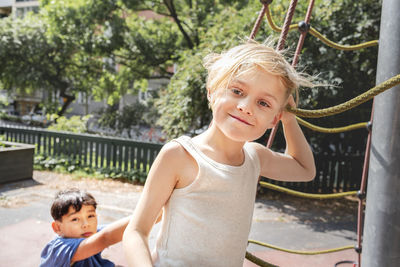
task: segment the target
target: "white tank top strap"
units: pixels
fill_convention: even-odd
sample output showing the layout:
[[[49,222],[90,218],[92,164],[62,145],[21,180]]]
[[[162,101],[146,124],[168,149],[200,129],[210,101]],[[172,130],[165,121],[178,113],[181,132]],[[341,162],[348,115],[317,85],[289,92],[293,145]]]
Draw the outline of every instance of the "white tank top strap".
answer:
[[[181,137],[171,140],[178,143],[194,157],[198,154],[197,151],[197,149],[193,146],[195,145],[191,142],[191,138],[188,136],[179,136]]]

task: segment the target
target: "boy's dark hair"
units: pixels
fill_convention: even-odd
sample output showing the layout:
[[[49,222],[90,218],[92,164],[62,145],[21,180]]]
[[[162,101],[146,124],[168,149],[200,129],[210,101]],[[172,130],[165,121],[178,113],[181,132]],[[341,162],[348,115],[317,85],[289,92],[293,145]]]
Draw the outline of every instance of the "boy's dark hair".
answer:
[[[57,193],[55,197],[54,201],[51,207],[51,215],[55,221],[56,220],[61,221],[63,215],[67,214],[71,205],[76,211],[80,211],[83,205],[92,205],[96,209],[97,204],[95,198],[88,192],[73,188],[73,189],[62,190]]]

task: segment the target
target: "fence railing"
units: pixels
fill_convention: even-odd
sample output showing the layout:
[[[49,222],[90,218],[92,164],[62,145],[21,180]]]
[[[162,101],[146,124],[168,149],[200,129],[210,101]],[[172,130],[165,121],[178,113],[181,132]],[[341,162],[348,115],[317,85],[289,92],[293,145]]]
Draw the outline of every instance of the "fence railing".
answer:
[[[359,190],[361,181],[362,171],[364,158],[363,154],[359,152],[352,154],[348,153],[340,154],[330,154],[326,152],[314,155],[316,166],[316,175],[315,179],[309,182],[278,182],[267,178],[263,178],[265,181],[288,188],[309,193],[330,193],[351,191],[355,190]]]
[[[162,146],[161,144],[138,142],[120,138],[102,137],[94,135],[84,134],[77,134],[52,131],[40,129],[22,128],[23,127],[0,126],[0,134],[5,136],[6,141],[18,142],[32,144],[36,144],[35,154],[41,154],[52,157],[59,157],[63,156],[73,160],[79,161],[81,165],[94,168],[109,168],[123,171],[138,170],[148,172],[151,165]]]
[[[40,129],[22,128],[14,126],[0,126],[0,135],[4,135],[7,142],[8,141],[27,143],[36,145],[35,154],[43,154],[47,156],[54,157],[66,156],[72,159],[79,160],[81,165],[93,168],[109,168],[123,171],[138,170],[148,172],[155,158],[162,146],[161,144],[147,143],[118,138],[104,137],[86,134],[76,134],[51,131]],[[348,154],[336,154],[323,153],[315,155],[317,174],[314,180],[306,183],[290,182],[279,182],[265,178],[262,178],[269,182],[299,191],[313,193],[327,193],[340,192],[359,189],[361,179],[363,162],[364,158],[362,153]]]

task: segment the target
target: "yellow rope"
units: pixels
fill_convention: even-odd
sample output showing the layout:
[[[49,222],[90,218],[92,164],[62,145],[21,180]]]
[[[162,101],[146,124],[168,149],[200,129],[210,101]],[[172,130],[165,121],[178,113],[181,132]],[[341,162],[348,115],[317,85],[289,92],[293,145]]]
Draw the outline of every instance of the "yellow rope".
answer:
[[[310,27],[309,33],[320,40],[321,41],[325,44],[333,48],[340,50],[348,51],[357,50],[364,48],[378,45],[378,40],[374,40],[354,45],[342,45],[334,42],[330,40],[324,36],[314,28]]]
[[[344,250],[350,249],[354,249],[354,247],[353,245],[345,246],[337,248],[324,250],[318,251],[306,251],[294,250],[282,248],[272,245],[258,241],[254,240],[248,240],[249,243],[251,243],[259,245],[273,249],[282,251],[294,254],[307,255],[316,255],[320,254],[331,253]]]
[[[310,26],[310,31],[309,29],[310,34],[322,41],[325,44],[333,48],[335,48],[339,50],[343,50],[347,51],[356,50],[364,48],[378,45],[378,40],[376,40],[370,41],[355,45],[342,45],[334,42],[328,39],[328,38],[324,36],[314,28]],[[268,8],[266,10],[267,21],[272,29],[277,32],[281,32],[282,28],[278,27],[274,22],[272,18],[270,10],[268,4]],[[291,24],[289,27],[289,31],[299,28],[297,24]]]
[[[330,128],[321,127],[310,123],[296,116],[296,118],[299,123],[300,124],[312,130],[324,133],[337,133],[354,130],[356,129],[365,128],[367,124],[367,122],[363,122],[346,126],[342,127]]]
[[[252,262],[258,265],[258,266],[265,267],[278,267],[278,266],[270,264],[271,263],[266,262],[263,260],[246,251],[246,256],[245,254],[246,259],[247,259]]]
[[[338,198],[346,196],[355,195],[357,194],[357,191],[353,191],[337,193],[325,194],[318,194],[306,193],[297,191],[272,184],[267,182],[261,181],[260,180],[260,185],[267,188],[286,193],[292,195],[300,197],[315,199],[327,199]]]
[[[322,109],[314,110],[296,109],[288,107],[288,110],[301,117],[316,118],[333,115],[346,111],[367,101],[371,99],[375,96],[399,84],[400,84],[400,73],[399,75],[394,76],[360,95],[344,103],[331,107]]]

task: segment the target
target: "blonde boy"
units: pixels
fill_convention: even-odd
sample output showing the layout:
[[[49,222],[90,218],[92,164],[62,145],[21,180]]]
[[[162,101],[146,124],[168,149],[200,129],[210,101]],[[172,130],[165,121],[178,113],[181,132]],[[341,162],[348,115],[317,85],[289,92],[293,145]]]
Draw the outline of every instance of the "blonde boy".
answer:
[[[192,138],[184,136],[167,143],[157,157],[151,169],[140,200],[123,237],[124,250],[130,266],[220,266],[243,266],[248,236],[250,230],[259,175],[282,181],[311,181],[315,175],[315,167],[312,153],[294,115],[285,111],[287,105],[295,106],[292,95],[300,85],[311,86],[311,82],[292,68],[280,53],[267,45],[250,42],[233,48],[222,54],[212,54],[206,58],[205,65],[208,70],[207,93],[213,116],[211,126],[203,133]],[[266,130],[276,125],[281,120],[283,124],[287,147],[285,153],[278,153],[252,141],[262,136]],[[158,213],[164,208],[162,225],[155,250],[151,254],[148,245],[148,236]]]

